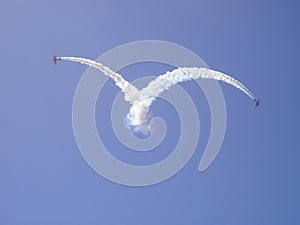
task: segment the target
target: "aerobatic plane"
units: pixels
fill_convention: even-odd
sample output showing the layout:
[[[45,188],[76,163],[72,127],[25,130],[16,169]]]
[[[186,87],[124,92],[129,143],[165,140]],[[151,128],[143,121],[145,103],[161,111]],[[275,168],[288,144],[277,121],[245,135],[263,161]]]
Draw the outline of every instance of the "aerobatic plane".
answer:
[[[255,108],[257,108],[260,104],[260,100],[258,99],[256,99],[254,100],[256,104],[255,103]]]
[[[57,62],[57,60],[61,60],[60,57],[56,57],[56,55],[53,56],[53,61],[55,65]]]

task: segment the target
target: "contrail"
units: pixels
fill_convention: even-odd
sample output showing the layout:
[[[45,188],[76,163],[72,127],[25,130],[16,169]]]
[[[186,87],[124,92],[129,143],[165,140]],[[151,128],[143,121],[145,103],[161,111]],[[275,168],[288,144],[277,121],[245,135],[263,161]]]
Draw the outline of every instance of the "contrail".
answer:
[[[194,79],[208,79],[219,80],[229,84],[239,89],[256,102],[256,108],[259,104],[259,100],[253,95],[251,91],[238,81],[230,76],[223,73],[206,68],[188,67],[181,67],[169,72],[169,71],[164,74],[159,76],[148,84],[148,86],[140,90],[126,80],[119,74],[100,63],[85,58],[69,57],[58,57],[54,56],[53,59],[56,64],[56,60],[64,60],[78,62],[98,69],[108,76],[112,78],[125,95],[125,100],[131,103],[132,105],[128,114],[127,119],[129,128],[136,132],[141,132],[146,133],[150,131],[150,127],[148,117],[149,108],[155,99],[157,97],[162,93],[178,83]]]

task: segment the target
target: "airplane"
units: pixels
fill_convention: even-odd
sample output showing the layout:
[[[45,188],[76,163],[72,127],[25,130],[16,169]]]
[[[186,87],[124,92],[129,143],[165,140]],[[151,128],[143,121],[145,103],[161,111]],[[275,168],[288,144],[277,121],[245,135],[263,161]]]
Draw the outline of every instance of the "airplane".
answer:
[[[60,57],[56,57],[56,55],[53,56],[53,61],[55,65],[57,62],[57,60],[61,60]]]
[[[255,108],[257,108],[260,104],[260,100],[258,99],[254,99],[254,100],[256,104],[255,103]]]

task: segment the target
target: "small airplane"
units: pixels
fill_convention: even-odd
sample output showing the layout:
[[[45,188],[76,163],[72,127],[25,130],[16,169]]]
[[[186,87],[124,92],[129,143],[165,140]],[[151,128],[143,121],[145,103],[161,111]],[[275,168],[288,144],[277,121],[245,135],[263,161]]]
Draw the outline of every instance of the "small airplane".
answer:
[[[255,108],[257,108],[260,104],[260,100],[258,99],[254,99],[254,100],[256,104],[255,103]]]
[[[55,65],[57,62],[57,60],[61,60],[59,56],[58,58],[55,54],[53,57],[53,61]]]

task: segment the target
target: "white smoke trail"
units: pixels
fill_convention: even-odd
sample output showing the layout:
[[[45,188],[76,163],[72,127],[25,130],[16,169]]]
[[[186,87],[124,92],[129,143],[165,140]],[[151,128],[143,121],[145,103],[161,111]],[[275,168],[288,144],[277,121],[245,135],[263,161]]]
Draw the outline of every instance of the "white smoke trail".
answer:
[[[89,59],[82,58],[76,57],[57,57],[57,60],[63,60],[77,62],[93,67],[101,71],[106,75],[112,78],[115,82],[117,86],[121,88],[122,92],[124,92],[125,96],[125,100],[131,103],[132,104],[136,101],[140,99],[140,94],[138,89],[127,81],[123,79],[123,77],[119,74],[113,71],[109,68],[98,62],[93,61]]]
[[[125,96],[125,100],[131,103],[132,105],[127,116],[128,127],[135,132],[141,132],[145,134],[150,131],[149,118],[148,119],[149,108],[155,99],[157,97],[163,92],[167,90],[174,85],[181,82],[199,78],[206,79],[220,80],[229,84],[239,89],[249,96],[253,100],[259,105],[258,99],[241,83],[235,79],[223,73],[206,68],[186,67],[179,68],[165,74],[159,76],[148,84],[148,86],[139,91],[138,89],[127,81],[119,74],[100,63],[85,58],[69,57],[57,57],[57,60],[64,60],[77,62],[88,65],[97,69],[98,69],[113,79],[118,87],[120,87]]]
[[[178,83],[189,80],[194,79],[202,78],[203,79],[209,79],[220,80],[232,85],[242,91],[246,94],[253,100],[257,99],[243,84],[231,77],[223,73],[206,68],[188,67],[183,67],[174,70],[170,72],[169,71],[165,74],[161,75],[157,78],[149,83],[147,87],[141,90],[142,96],[151,95],[154,97],[160,96],[158,95],[172,86]]]

